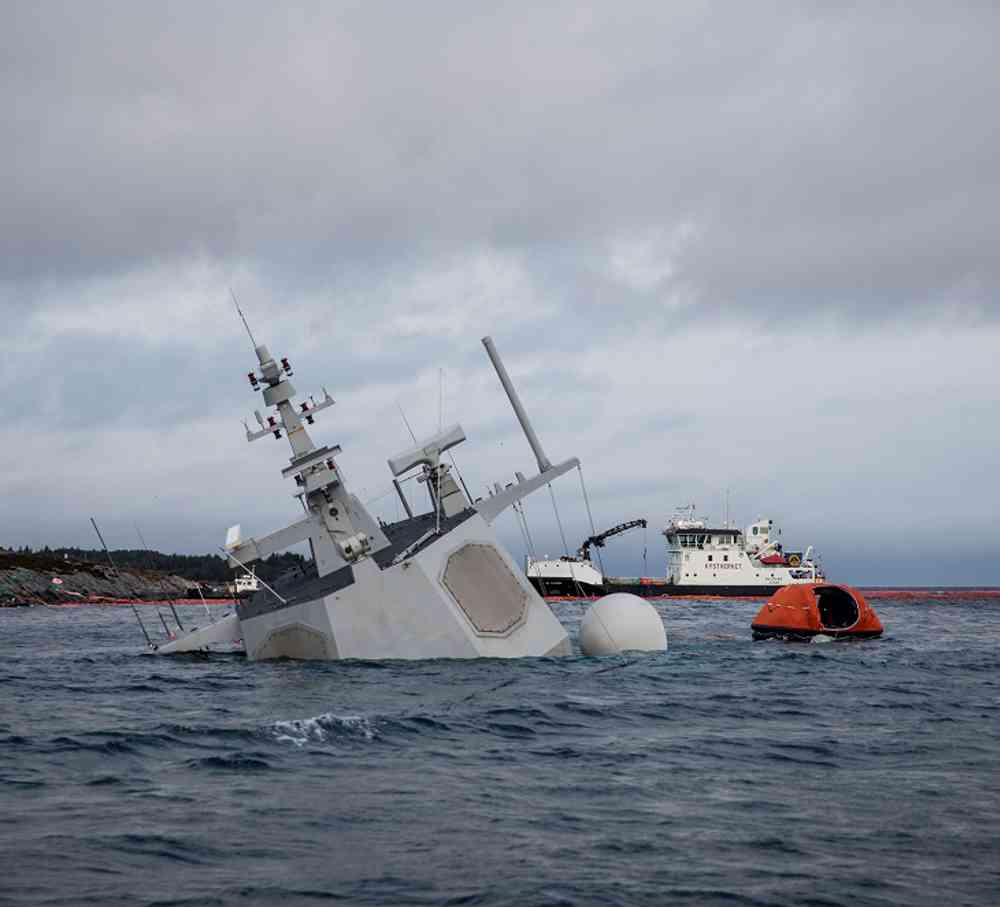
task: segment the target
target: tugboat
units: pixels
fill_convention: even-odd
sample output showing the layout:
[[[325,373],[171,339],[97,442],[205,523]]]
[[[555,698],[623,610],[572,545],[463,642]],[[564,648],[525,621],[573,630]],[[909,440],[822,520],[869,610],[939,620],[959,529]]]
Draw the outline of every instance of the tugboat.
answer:
[[[717,528],[692,516],[674,516],[663,530],[667,551],[667,575],[665,580],[620,581],[609,578],[606,584],[609,591],[626,591],[645,596],[672,595],[754,596],[770,595],[783,586],[821,582],[826,579],[814,559],[812,546],[803,551],[785,551],[780,539],[781,531],[773,519],[760,518],[741,531],[730,525]]]
[[[239,527],[231,528],[224,549],[231,563],[248,573],[253,562],[305,541],[310,545],[312,560],[271,585],[258,578],[261,588],[247,599],[239,600],[234,614],[157,647],[160,654],[196,651],[240,637],[248,659],[397,659],[542,656],[567,655],[572,651],[566,631],[499,542],[492,524],[499,513],[580,464],[575,457],[553,466],[545,454],[490,337],[483,338],[484,345],[535,456],[540,472],[529,479],[516,472],[516,481],[472,501],[455,480],[441,455],[466,439],[461,426],[455,424],[387,461],[407,517],[393,524],[376,521],[350,489],[338,461],[340,446],[316,446],[307,431],[320,411],[335,404],[329,394],[295,404],[289,359],[277,360],[250,335],[260,368],[247,373],[250,385],[276,413],[267,417],[255,413],[260,430],[246,431],[249,442],[268,436],[287,439],[293,455],[281,475],[293,481],[305,516],[261,538],[242,538]],[[420,477],[429,493],[431,511],[415,515],[398,482],[401,477]]]
[[[248,598],[260,589],[260,583],[253,568],[249,571],[243,572],[237,576],[233,585],[234,598],[243,599]]]
[[[589,556],[590,545],[603,546],[603,540],[637,526],[646,526],[646,520],[629,521],[587,540],[575,556],[555,559],[528,560],[526,573],[537,590],[547,597],[584,597],[625,592],[648,598],[672,596],[768,596],[783,586],[824,582],[825,576],[815,560],[811,546],[804,551],[785,551],[780,540],[781,530],[771,518],[760,518],[742,531],[730,525],[717,528],[694,516],[693,504],[680,509],[663,530],[666,541],[667,574],[664,578],[604,576]]]
[[[859,591],[849,586],[826,584],[808,584],[782,588],[761,608],[751,626],[754,640],[777,638],[807,641],[817,636],[828,636],[834,638],[872,638],[880,636],[884,629],[877,615]]]
[[[533,586],[545,597],[577,597],[581,598],[601,596],[605,594],[605,581],[601,572],[594,564],[590,556],[591,547],[604,547],[606,540],[636,528],[646,528],[647,522],[644,518],[621,523],[601,533],[590,536],[582,544],[576,554],[553,558],[533,559],[529,555],[526,559],[526,574]]]

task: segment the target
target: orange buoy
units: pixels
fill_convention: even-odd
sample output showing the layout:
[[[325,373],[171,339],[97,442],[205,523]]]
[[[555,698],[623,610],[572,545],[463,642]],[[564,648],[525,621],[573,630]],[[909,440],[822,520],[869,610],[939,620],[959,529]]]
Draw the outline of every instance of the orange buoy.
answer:
[[[848,586],[818,583],[785,586],[778,590],[759,611],[751,626],[755,640],[777,637],[806,640],[818,635],[840,638],[871,638],[881,636],[884,628],[874,611],[858,590]]]

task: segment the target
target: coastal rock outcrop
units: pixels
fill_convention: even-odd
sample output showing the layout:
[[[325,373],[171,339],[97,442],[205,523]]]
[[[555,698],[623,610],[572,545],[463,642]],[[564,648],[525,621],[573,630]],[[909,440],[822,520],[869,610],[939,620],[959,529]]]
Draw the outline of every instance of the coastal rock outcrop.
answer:
[[[94,602],[122,600],[168,600],[196,594],[196,584],[183,578],[150,571],[130,569],[114,570],[111,566],[38,553],[27,554],[0,550],[0,607],[41,603],[54,604],[88,601]]]

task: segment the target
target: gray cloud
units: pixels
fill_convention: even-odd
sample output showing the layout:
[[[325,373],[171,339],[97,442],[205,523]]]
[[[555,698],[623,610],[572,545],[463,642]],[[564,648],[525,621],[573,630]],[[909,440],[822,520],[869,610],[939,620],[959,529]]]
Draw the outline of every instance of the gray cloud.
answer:
[[[663,514],[692,497],[717,514],[722,488],[736,486],[745,511],[768,511],[833,552],[846,573],[852,548],[933,520],[973,526],[972,535],[949,543],[953,552],[974,550],[1000,503],[990,475],[1000,437],[991,424],[998,400],[991,353],[1000,337],[1000,267],[994,247],[1000,224],[1000,119],[993,96],[1000,74],[994,43],[1000,12],[986,4],[884,6],[657,4],[472,7],[443,1],[407,11],[394,4],[173,4],[162,7],[117,3],[11,5],[0,31],[0,105],[8,128],[0,152],[0,306],[8,336],[0,377],[11,388],[3,409],[0,495],[7,543],[86,542],[86,516],[95,509],[120,522],[125,545],[133,518],[162,529],[163,547],[205,551],[238,516],[264,530],[292,506],[274,473],[284,454],[244,448],[239,421],[256,405],[241,382],[250,354],[226,297],[235,286],[261,338],[296,361],[302,391],[327,383],[340,402],[324,429],[345,445],[345,468],[372,497],[386,484],[384,458],[407,442],[396,402],[426,431],[436,424],[438,369],[444,367],[446,408],[471,434],[458,459],[478,487],[530,463],[477,342],[494,333],[554,453],[583,457],[601,521]],[[915,533],[911,563],[934,560],[932,537]],[[566,520],[581,538],[586,517],[567,489]],[[540,501],[538,537],[553,545]]]
[[[588,11],[575,4],[486,11],[445,3],[425,5],[418,16],[386,4],[319,4],[282,12],[265,3],[158,8],[118,4],[16,6],[8,14],[2,104],[15,128],[4,152],[5,203],[0,232],[6,277],[29,282],[47,276],[90,275],[197,255],[264,260],[282,285],[321,285],[341,267],[377,268],[401,258],[479,245],[524,250],[550,261],[546,246],[574,250],[562,267],[583,283],[588,268],[579,258],[612,241],[638,244],[673,264],[648,289],[663,292],[679,287],[710,307],[796,300],[797,308],[841,304],[853,312],[873,307],[957,301],[995,311],[997,267],[990,240],[998,225],[1000,138],[991,94],[1000,72],[992,42],[999,15],[988,6],[861,8],[801,5],[772,11],[697,3],[680,10],[649,3]],[[672,247],[669,238],[686,229],[689,239]]]

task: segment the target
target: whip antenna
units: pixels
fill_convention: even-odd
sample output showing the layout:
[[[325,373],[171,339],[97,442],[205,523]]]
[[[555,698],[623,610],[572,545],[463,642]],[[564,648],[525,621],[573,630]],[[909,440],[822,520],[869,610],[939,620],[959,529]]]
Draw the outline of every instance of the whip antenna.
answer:
[[[121,576],[95,520],[92,516],[90,520],[103,548],[116,577],[120,580]],[[129,603],[149,647],[155,650],[157,647],[152,641],[133,601]]]
[[[257,345],[247,321],[240,307],[235,293],[230,286],[230,292],[237,312],[246,330],[254,348],[256,351]]]
[[[397,399],[396,404],[403,421],[415,445],[417,443],[417,439],[403,409],[399,401]]]

